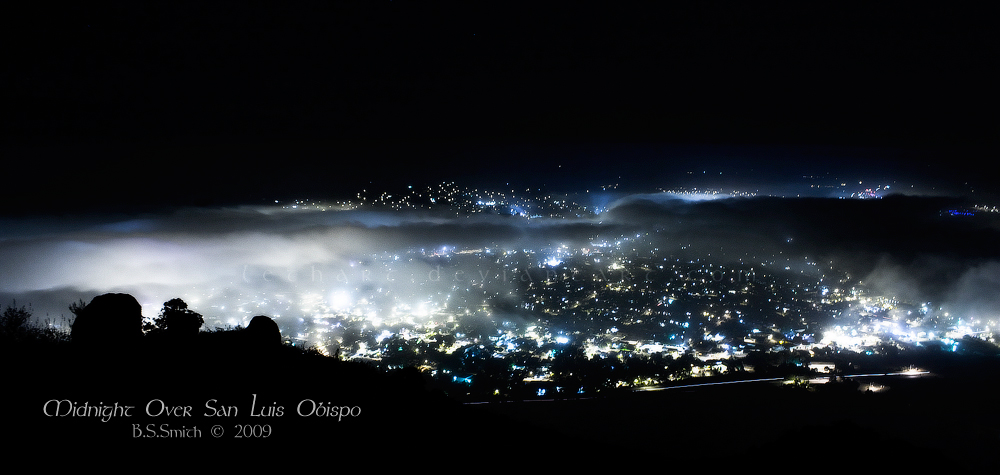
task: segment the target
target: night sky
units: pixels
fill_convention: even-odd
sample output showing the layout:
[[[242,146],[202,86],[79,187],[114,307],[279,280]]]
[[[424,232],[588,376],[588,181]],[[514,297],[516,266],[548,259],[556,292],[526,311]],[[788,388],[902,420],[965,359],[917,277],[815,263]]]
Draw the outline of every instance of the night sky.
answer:
[[[722,6],[582,5],[564,2],[463,4],[386,1],[262,3],[226,2],[123,2],[92,6],[39,3],[8,10],[4,16],[3,212],[25,214],[259,202],[276,198],[352,196],[358,189],[451,181],[486,186],[514,184],[560,191],[620,181],[641,190],[683,185],[687,171],[722,172],[757,187],[814,174],[937,182],[937,187],[984,194],[993,182],[976,164],[995,155],[995,45],[986,13],[969,6],[863,5]]]

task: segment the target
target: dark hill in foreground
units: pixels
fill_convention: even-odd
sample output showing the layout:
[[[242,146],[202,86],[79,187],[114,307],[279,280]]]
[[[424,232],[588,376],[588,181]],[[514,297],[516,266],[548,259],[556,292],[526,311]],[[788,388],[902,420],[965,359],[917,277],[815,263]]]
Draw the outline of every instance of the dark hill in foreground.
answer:
[[[8,456],[39,468],[114,466],[197,468],[209,463],[232,468],[260,468],[264,459],[294,468],[339,469],[359,463],[370,469],[433,467],[466,470],[496,467],[530,470],[558,468],[563,471],[611,465],[650,469],[770,467],[799,468],[875,467],[966,468],[978,466],[1000,438],[992,382],[1000,374],[993,356],[939,358],[931,377],[888,380],[888,393],[858,392],[858,385],[824,385],[812,389],[782,387],[771,383],[748,383],[680,388],[588,399],[477,404],[460,404],[428,385],[424,375],[412,367],[385,372],[367,364],[328,357],[269,338],[267,323],[251,328],[186,334],[152,333],[97,345],[57,339],[5,336],[0,352],[4,364],[4,403],[12,442]]]
[[[188,464],[195,455],[233,466],[254,467],[259,456],[283,460],[298,468],[340,468],[345,459],[359,461],[372,468],[433,466],[469,469],[488,466],[574,469],[612,462],[662,469],[757,466],[808,467],[855,467],[874,454],[877,467],[971,467],[975,458],[1000,438],[994,414],[987,410],[993,397],[979,378],[969,375],[891,381],[886,394],[868,394],[849,387],[844,391],[808,391],[757,383],[621,394],[609,398],[462,405],[425,388],[423,377],[413,368],[384,373],[364,364],[341,361],[285,346],[266,359],[244,355],[208,358],[197,350],[175,351],[160,347],[155,355],[145,350],[101,356],[31,355],[7,375],[16,395],[6,404],[14,417],[18,453],[37,458],[53,454],[102,460],[124,457],[166,464]],[[49,417],[55,399],[112,408],[107,423],[97,416]],[[115,414],[115,407],[133,406],[129,415]],[[220,426],[224,435],[214,438],[213,426]]]
[[[405,453],[413,456],[405,462],[415,464],[425,456],[433,465],[498,457],[536,466],[555,462],[544,449],[549,433],[542,427],[509,418],[475,406],[461,404],[426,386],[424,377],[414,367],[385,372],[363,363],[345,361],[283,344],[248,352],[243,330],[202,332],[194,339],[183,342],[145,337],[133,344],[85,350],[68,342],[5,347],[5,404],[14,423],[8,428],[16,436],[14,453],[33,464],[83,466],[132,463],[189,467],[197,455],[231,467],[255,467],[261,458],[286,461],[295,467],[344,467],[345,460],[360,460],[368,467],[397,464]],[[559,441],[581,449],[591,442],[586,437],[562,436]]]

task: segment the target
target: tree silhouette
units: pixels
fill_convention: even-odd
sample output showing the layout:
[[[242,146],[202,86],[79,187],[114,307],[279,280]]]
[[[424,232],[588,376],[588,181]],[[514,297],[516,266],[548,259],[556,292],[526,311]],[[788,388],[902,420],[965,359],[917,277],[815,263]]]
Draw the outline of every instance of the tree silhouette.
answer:
[[[144,322],[143,327],[144,332],[162,332],[168,335],[175,336],[195,336],[205,321],[202,315],[188,308],[188,306],[181,298],[174,298],[164,303],[163,307],[157,317],[150,321]]]

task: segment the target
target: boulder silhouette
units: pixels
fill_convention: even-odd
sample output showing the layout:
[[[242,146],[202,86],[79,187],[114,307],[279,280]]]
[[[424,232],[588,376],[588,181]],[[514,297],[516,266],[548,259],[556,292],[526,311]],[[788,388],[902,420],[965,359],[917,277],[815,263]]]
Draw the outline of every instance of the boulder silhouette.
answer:
[[[260,315],[252,318],[244,331],[246,336],[247,343],[254,349],[264,349],[277,348],[281,346],[281,336],[279,328],[275,321],[267,316]]]
[[[71,337],[74,344],[89,347],[97,347],[107,345],[129,344],[138,341],[143,336],[141,305],[132,295],[121,293],[108,293],[96,297],[79,312],[72,326]]]

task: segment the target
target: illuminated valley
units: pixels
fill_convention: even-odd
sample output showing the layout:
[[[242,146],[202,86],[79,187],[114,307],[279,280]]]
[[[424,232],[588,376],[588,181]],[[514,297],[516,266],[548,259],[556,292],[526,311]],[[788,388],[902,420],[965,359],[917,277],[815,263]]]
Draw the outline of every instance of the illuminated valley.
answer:
[[[786,374],[830,373],[854,355],[899,355],[933,348],[951,352],[993,351],[996,315],[959,302],[954,292],[916,301],[913,293],[895,293],[878,267],[861,274],[836,242],[826,249],[803,245],[796,236],[738,230],[731,236],[697,237],[698,225],[685,220],[629,222],[621,217],[630,199],[614,202],[610,211],[579,204],[563,194],[527,199],[513,192],[497,193],[442,184],[423,191],[407,190],[330,204],[320,200],[301,200],[258,209],[259,214],[323,222],[327,217],[365,213],[326,226],[364,229],[362,238],[312,229],[288,253],[289,262],[243,264],[220,273],[229,277],[199,291],[178,291],[180,296],[206,316],[206,328],[243,326],[256,314],[275,318],[287,343],[346,360],[361,361],[386,369],[415,366],[458,398],[477,400],[592,395],[610,390],[651,388],[703,376],[750,378],[783,367]],[[756,196],[731,193],[707,199],[682,193],[657,192],[688,213],[717,204],[756,203]],[[926,217],[944,224],[965,218],[944,210]],[[167,294],[146,298],[145,315],[155,314]],[[831,202],[836,205],[875,203],[863,195]],[[309,246],[338,249],[313,261]],[[712,226],[738,226],[720,214]]]

